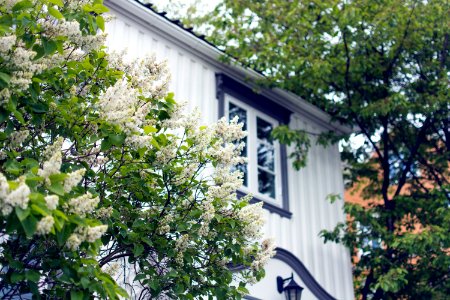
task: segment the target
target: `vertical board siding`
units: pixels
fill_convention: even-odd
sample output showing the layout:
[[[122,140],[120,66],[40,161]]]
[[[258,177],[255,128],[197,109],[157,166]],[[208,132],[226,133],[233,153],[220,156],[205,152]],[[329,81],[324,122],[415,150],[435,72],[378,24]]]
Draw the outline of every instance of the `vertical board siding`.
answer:
[[[316,145],[313,136],[308,157],[307,167],[299,171],[293,169],[289,160],[288,165],[288,174],[290,209],[293,215],[290,219],[282,217],[278,214],[265,211],[266,223],[264,227],[265,235],[274,238],[278,246],[289,251],[298,257],[305,265],[318,282],[332,295],[338,299],[354,299],[353,292],[350,257],[348,251],[340,245],[329,243],[325,244],[319,234],[322,229],[332,229],[337,223],[345,220],[342,208],[343,203],[341,199],[331,204],[325,199],[330,193],[343,195],[343,184],[339,152],[336,145],[326,148]],[[202,114],[203,122],[207,124],[217,121],[218,115],[218,103],[216,99],[215,80],[216,69],[198,57],[191,54],[175,44],[168,41],[156,31],[152,31],[128,17],[121,15],[117,12],[112,12],[118,17],[107,26],[109,35],[107,41],[109,49],[119,51],[127,48],[130,57],[134,58],[154,53],[158,60],[167,60],[168,66],[171,73],[171,82],[169,86],[169,91],[174,92],[176,101],[188,101],[188,110],[198,107]],[[294,114],[291,119],[291,127],[295,129],[303,129],[317,133],[322,130],[319,126],[306,121],[298,115]]]
[[[205,121],[211,122],[217,119],[217,106],[215,96],[215,71],[211,68],[204,65],[202,61],[169,42],[156,33],[149,30],[114,11],[116,18],[107,26],[108,32],[107,45],[110,51],[114,51],[119,52],[123,50],[127,50],[127,57],[131,59],[148,55],[155,55],[158,61],[167,61],[168,68],[171,75],[171,80],[169,86],[169,91],[175,93],[175,99],[179,102],[187,102],[188,111],[192,111],[195,107],[199,108]]]

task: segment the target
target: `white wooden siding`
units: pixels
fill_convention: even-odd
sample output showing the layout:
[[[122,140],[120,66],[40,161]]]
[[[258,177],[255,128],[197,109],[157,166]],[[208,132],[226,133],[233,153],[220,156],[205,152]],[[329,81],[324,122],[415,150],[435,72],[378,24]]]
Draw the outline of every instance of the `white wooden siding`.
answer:
[[[265,227],[266,236],[275,238],[278,246],[290,251],[300,259],[326,291],[338,299],[354,299],[353,293],[350,258],[348,252],[344,247],[330,243],[324,244],[318,234],[323,229],[331,229],[339,222],[343,221],[345,217],[342,211],[342,200],[331,204],[325,200],[328,194],[343,194],[343,185],[340,158],[337,146],[325,148],[315,145],[314,139],[309,153],[307,167],[297,172],[289,165],[288,173],[290,208],[292,215],[291,219],[284,218],[275,213],[266,212],[267,223]],[[218,70],[202,58],[169,41],[161,32],[130,16],[121,15],[118,11],[112,11],[117,18],[107,26],[108,36],[107,43],[110,49],[118,51],[127,48],[131,58],[154,53],[158,59],[167,59],[172,78],[169,90],[175,93],[175,98],[179,101],[189,101],[189,108],[200,107],[205,124],[216,121],[218,117],[218,102],[215,96],[215,74]],[[298,115],[292,115],[291,127],[316,132],[323,130],[319,125],[307,122]],[[275,283],[263,283],[260,287],[275,288]],[[314,299],[311,293],[305,293],[305,299]],[[291,274],[278,274],[283,277]]]

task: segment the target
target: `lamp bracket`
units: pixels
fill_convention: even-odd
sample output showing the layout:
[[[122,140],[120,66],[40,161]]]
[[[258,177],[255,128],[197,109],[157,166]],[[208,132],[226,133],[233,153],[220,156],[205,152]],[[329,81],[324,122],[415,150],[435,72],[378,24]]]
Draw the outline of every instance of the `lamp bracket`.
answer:
[[[277,276],[276,281],[277,279],[277,290],[280,294],[283,293],[284,287],[283,288],[284,284],[285,281],[293,279],[293,273],[291,273],[291,277],[285,278],[284,280],[281,276]]]

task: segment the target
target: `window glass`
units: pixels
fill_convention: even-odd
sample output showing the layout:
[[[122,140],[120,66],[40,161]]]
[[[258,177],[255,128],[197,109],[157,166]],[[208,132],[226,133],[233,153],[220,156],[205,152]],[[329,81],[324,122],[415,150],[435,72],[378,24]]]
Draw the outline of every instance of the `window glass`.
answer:
[[[228,116],[229,120],[231,120],[236,116],[238,117],[238,121],[239,123],[243,123],[243,130],[246,131],[247,129],[247,114],[246,110],[230,102],[228,112],[229,110]],[[234,170],[238,170],[242,172],[243,174],[243,184],[244,186],[248,186],[248,168],[247,164],[238,164],[234,169]],[[245,157],[249,156],[247,154],[247,137],[238,142],[243,142],[246,144],[245,145],[241,153],[241,156]]]
[[[263,194],[272,198],[275,198],[275,175],[272,174],[266,171],[259,168],[258,169],[258,191],[262,194]]]
[[[257,153],[258,175],[258,191],[263,194],[272,198],[275,198],[275,151],[271,137],[271,132],[273,128],[272,124],[256,116],[257,138]]]
[[[230,102],[229,105],[229,120],[231,120],[236,116],[238,117],[239,123],[243,123],[243,130],[246,131],[247,129],[247,111],[242,108]]]
[[[258,166],[264,167],[272,171],[274,171],[275,158],[274,154],[275,150],[273,146],[267,143],[258,143],[257,155],[258,157]]]
[[[262,141],[271,143],[272,144],[273,142],[270,136],[271,132],[273,128],[272,124],[258,117],[257,118],[257,138]]]

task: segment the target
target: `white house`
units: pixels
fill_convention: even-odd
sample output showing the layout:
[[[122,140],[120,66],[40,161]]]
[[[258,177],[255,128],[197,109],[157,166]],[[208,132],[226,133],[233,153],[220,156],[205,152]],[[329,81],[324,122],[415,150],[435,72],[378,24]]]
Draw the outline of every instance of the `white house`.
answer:
[[[323,229],[330,229],[345,218],[342,208],[342,200],[331,204],[325,200],[328,194],[343,194],[343,183],[340,157],[337,145],[324,148],[313,143],[309,153],[307,167],[295,172],[287,158],[288,149],[277,143],[269,142],[266,138],[272,128],[280,124],[286,124],[295,129],[303,129],[315,133],[331,130],[341,132],[349,129],[330,122],[327,114],[292,93],[278,89],[260,89],[256,93],[254,83],[261,75],[249,69],[222,63],[218,60],[223,53],[182,25],[136,0],[105,0],[116,18],[108,27],[108,46],[115,51],[127,48],[132,57],[154,52],[158,59],[167,59],[172,75],[171,89],[178,100],[188,100],[190,108],[199,107],[206,122],[214,122],[221,117],[239,115],[248,132],[246,154],[250,162],[242,169],[246,174],[245,186],[240,193],[253,192],[256,201],[263,201],[267,220],[265,232],[268,237],[274,237],[278,247],[276,256],[268,263],[265,279],[250,288],[248,299],[278,300],[286,297],[277,291],[277,275],[287,279],[293,273],[295,281],[304,288],[302,299],[354,299],[349,251],[342,246],[331,243],[324,244],[318,234]]]

